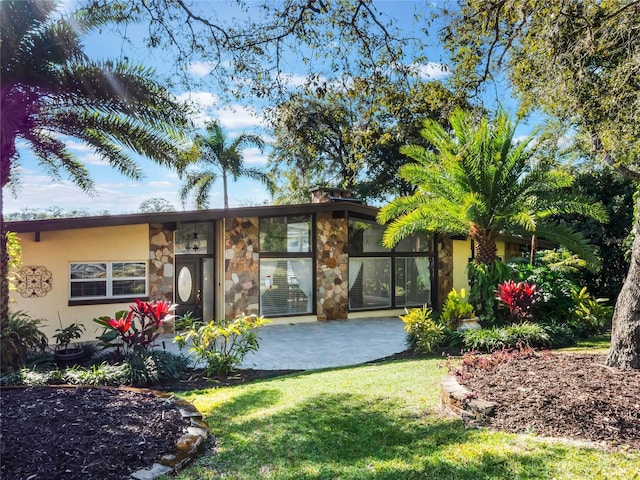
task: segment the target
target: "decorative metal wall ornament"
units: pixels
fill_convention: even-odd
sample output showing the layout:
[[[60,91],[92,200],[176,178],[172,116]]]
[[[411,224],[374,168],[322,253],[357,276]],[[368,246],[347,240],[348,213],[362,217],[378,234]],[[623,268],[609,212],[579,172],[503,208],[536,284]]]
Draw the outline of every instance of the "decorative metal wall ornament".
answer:
[[[23,266],[20,270],[17,276],[17,291],[25,298],[30,298],[45,297],[52,288],[52,272],[45,267],[32,265],[33,266]]]

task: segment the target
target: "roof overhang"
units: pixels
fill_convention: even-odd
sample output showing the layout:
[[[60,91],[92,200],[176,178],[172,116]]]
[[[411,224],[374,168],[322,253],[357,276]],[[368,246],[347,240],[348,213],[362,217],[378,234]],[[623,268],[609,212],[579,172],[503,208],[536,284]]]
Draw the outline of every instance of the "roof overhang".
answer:
[[[6,222],[6,229],[15,233],[50,231],[115,226],[146,224],[155,224],[189,222],[203,222],[226,218],[251,217],[260,217],[301,215],[326,212],[343,212],[374,219],[378,212],[378,208],[351,202],[330,202],[325,203],[267,206],[242,207],[236,208],[134,214],[49,219]]]

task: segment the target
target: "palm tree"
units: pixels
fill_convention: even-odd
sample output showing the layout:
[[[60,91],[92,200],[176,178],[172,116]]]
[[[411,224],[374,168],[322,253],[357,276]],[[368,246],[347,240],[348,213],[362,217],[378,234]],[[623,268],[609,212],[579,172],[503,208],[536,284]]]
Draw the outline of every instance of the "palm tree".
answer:
[[[255,145],[262,151],[264,147],[264,141],[260,136],[248,133],[242,133],[229,144],[220,124],[216,120],[205,123],[206,135],[196,135],[196,142],[199,158],[195,160],[192,168],[185,173],[183,185],[179,193],[183,205],[193,191],[197,210],[207,208],[209,197],[209,193],[220,173],[223,181],[224,208],[229,208],[228,195],[228,178],[230,174],[234,181],[241,177],[246,177],[260,181],[266,185],[270,186],[270,179],[268,174],[258,169],[244,167],[242,152],[243,147],[247,145]]]
[[[434,148],[428,149],[414,145],[402,147],[400,151],[416,162],[404,165],[400,171],[401,177],[417,188],[414,195],[395,199],[381,209],[378,220],[388,225],[382,241],[390,248],[412,233],[421,231],[468,235],[474,242],[476,263],[490,265],[497,257],[497,236],[504,233],[543,237],[579,254],[588,262],[595,266],[597,260],[581,235],[554,220],[555,215],[575,213],[603,220],[607,218],[603,206],[586,198],[567,193],[573,179],[567,171],[558,169],[554,161],[538,157],[531,137],[521,142],[513,141],[516,125],[500,110],[492,124],[487,117],[476,123],[470,114],[459,109],[450,116],[451,132],[433,121],[425,121],[421,134]]]
[[[142,178],[142,172],[128,152],[146,156],[163,165],[178,167],[184,164],[187,141],[184,136],[188,123],[185,110],[155,78],[153,71],[121,61],[91,62],[83,52],[80,35],[98,27],[110,19],[78,12],[71,17],[62,17],[56,11],[56,2],[49,0],[8,0],[0,2],[1,31],[0,58],[1,119],[0,128],[0,189],[7,185],[16,186],[15,177],[19,153],[15,147],[18,140],[26,142],[47,173],[57,178],[64,173],[85,191],[92,193],[94,185],[85,166],[66,148],[65,138],[73,138],[86,144],[123,174],[134,179]],[[8,313],[8,262],[3,218],[0,213],[1,240],[0,263],[1,292],[0,321],[4,323]]]

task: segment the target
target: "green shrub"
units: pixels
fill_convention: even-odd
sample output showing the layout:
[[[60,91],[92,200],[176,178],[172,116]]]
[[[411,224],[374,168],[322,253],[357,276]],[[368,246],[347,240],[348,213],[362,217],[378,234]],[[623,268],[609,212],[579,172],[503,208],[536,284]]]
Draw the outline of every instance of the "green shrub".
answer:
[[[406,314],[400,316],[404,323],[408,338],[408,342],[413,350],[418,353],[429,353],[443,341],[445,337],[444,331],[446,327],[435,322],[432,317],[432,309],[425,306],[419,308],[415,308],[405,312]]]
[[[15,312],[10,312],[7,320],[0,333],[0,364],[2,372],[16,371],[24,364],[28,350],[38,350],[43,351],[46,347],[48,343],[48,338],[40,329],[42,323],[42,319],[34,319],[24,311],[17,311]]]
[[[466,349],[474,351],[487,352],[503,349],[517,348],[521,346],[538,347],[548,346],[551,340],[549,334],[542,325],[525,322],[520,324],[507,326],[498,328],[494,327],[488,329],[472,330],[466,330],[461,332],[463,345]]]
[[[449,328],[454,329],[458,327],[461,320],[474,317],[475,313],[474,307],[466,300],[466,292],[464,288],[462,288],[459,295],[455,288],[450,291],[444,304],[439,318],[440,322],[448,326]]]
[[[608,299],[594,297],[587,292],[587,288],[584,287],[580,290],[574,292],[573,296],[574,308],[572,312],[572,320],[584,326],[585,333],[589,335],[602,333],[604,326],[611,321],[613,313],[613,308],[605,304]]]
[[[196,359],[206,362],[206,370],[209,375],[216,374],[227,374],[236,369],[242,362],[248,353],[258,350],[259,344],[256,329],[271,321],[255,315],[241,315],[232,320],[213,321],[193,328],[175,337],[175,341],[181,349],[190,341],[191,347],[188,351],[196,355]]]
[[[180,375],[189,365],[188,357],[161,351],[154,350],[142,355],[132,353],[123,360],[116,363],[110,363],[106,360],[84,367],[75,365],[65,369],[51,369],[25,368],[0,377],[0,385],[27,385],[31,386],[59,384],[117,386],[121,385],[146,386],[157,382],[163,378],[177,379]]]
[[[489,264],[478,264],[474,262],[469,263],[467,269],[468,276],[471,286],[469,294],[469,301],[473,306],[477,315],[481,318],[483,324],[488,325],[495,325],[501,322],[500,312],[497,311],[496,291],[497,285],[510,278],[512,272],[505,263],[499,260],[495,260]]]

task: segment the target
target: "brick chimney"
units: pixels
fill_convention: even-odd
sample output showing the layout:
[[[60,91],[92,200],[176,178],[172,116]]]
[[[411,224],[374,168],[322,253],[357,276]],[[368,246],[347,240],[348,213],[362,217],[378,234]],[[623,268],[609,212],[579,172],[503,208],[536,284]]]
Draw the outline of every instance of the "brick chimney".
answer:
[[[325,203],[345,201],[360,203],[360,200],[352,198],[352,193],[351,191],[339,188],[325,187],[315,187],[310,189],[311,197],[311,203]]]

